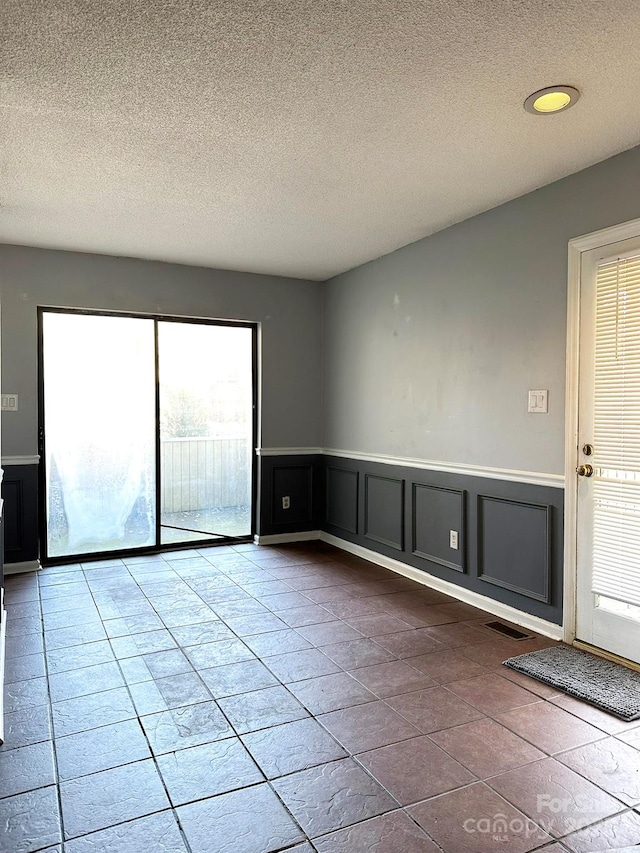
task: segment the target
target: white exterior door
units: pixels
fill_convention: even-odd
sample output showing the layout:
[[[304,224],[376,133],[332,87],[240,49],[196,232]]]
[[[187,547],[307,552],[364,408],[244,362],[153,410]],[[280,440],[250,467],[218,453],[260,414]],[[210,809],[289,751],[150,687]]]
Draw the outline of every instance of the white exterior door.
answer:
[[[582,253],[580,297],[578,436],[575,480],[577,515],[576,559],[577,567],[576,609],[576,639],[640,664],[640,238],[634,238]]]

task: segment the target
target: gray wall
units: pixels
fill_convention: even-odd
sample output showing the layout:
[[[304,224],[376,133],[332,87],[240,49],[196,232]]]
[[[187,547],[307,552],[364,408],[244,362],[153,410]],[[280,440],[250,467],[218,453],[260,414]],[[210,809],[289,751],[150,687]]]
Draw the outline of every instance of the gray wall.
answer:
[[[337,449],[550,473],[563,473],[567,268],[568,239],[640,216],[640,148],[634,149],[397,251],[333,279],[325,285],[324,320],[324,446]],[[549,414],[527,414],[528,389],[549,389]]]
[[[2,414],[2,455],[28,455],[37,453],[37,306],[59,306],[254,321],[262,323],[262,444],[267,447],[319,446],[321,438],[320,384],[321,380],[321,284],[312,282],[97,255],[74,253],[0,245],[0,281],[2,308],[2,389],[19,394],[19,412]]]

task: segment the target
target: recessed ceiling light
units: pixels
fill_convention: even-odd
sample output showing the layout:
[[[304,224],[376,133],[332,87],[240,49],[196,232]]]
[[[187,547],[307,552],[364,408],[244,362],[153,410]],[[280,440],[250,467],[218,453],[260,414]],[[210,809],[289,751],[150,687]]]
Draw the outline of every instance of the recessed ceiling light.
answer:
[[[524,105],[525,110],[536,115],[547,115],[563,111],[574,105],[580,97],[579,91],[575,87],[561,85],[563,86],[554,86],[545,88],[533,93],[525,100]]]

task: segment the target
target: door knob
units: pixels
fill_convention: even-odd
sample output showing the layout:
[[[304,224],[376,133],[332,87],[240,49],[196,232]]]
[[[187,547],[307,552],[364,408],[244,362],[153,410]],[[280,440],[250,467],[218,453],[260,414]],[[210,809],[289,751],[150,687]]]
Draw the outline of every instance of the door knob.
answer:
[[[576,470],[579,476],[584,477],[591,477],[594,471],[593,466],[589,464],[580,464]]]

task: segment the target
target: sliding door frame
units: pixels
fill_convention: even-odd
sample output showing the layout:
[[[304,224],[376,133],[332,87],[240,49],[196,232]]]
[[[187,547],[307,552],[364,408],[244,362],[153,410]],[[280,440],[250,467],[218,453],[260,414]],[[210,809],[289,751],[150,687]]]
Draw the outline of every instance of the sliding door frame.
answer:
[[[139,313],[125,311],[38,306],[37,310],[38,364],[38,451],[40,456],[39,469],[39,518],[40,562],[44,565],[57,565],[73,562],[88,562],[203,547],[212,547],[253,541],[257,527],[258,474],[256,452],[259,423],[258,400],[258,324],[254,322],[222,319]],[[52,557],[48,555],[46,461],[45,378],[43,323],[44,315],[49,313],[102,316],[124,317],[154,321],[155,401],[155,453],[156,473],[155,496],[156,506],[155,545],[136,548]],[[252,432],[251,459],[251,532],[243,537],[223,536],[179,543],[161,544],[161,487],[160,403],[159,340],[158,329],[161,322],[243,328],[251,329]]]

